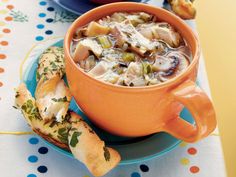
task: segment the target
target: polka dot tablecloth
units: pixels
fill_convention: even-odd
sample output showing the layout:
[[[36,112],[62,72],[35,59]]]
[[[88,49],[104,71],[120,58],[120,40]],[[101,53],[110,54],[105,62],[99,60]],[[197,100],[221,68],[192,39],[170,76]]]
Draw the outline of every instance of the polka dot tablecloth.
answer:
[[[22,62],[34,46],[48,39],[63,36],[71,23],[77,16],[62,9],[51,1],[43,0],[0,0],[0,132],[9,131],[22,131],[26,132],[30,130],[26,123],[19,112],[12,108],[14,104],[14,88],[20,83],[19,74],[20,67]],[[217,130],[207,138],[197,143],[193,144],[181,143],[177,148],[165,155],[159,158],[153,159],[144,163],[123,166],[119,166],[106,175],[108,177],[226,177],[220,139]],[[0,134],[0,177],[85,177],[92,177],[83,164],[74,159],[64,156],[48,146],[35,135],[12,135]],[[209,94],[208,84],[204,64],[203,57],[201,59],[198,78],[204,90]],[[195,29],[194,22],[188,21],[189,25]]]

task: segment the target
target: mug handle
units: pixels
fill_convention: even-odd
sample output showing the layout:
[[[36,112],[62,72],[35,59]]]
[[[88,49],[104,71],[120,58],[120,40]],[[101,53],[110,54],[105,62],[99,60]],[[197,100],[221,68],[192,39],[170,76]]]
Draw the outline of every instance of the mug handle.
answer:
[[[185,106],[189,110],[193,117],[195,121],[195,126],[189,123],[178,116],[170,120],[164,127],[164,131],[170,134],[179,139],[183,140],[187,142],[194,142],[203,138],[207,136],[215,129],[216,125],[216,117],[214,109],[211,101],[204,91],[197,86],[194,82],[188,80],[183,83],[173,90],[171,92],[173,99],[179,102]]]

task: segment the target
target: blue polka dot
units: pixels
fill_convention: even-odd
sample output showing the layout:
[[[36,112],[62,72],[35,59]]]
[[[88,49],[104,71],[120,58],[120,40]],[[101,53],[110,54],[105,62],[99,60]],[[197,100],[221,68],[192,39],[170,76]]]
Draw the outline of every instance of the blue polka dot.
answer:
[[[47,10],[50,11],[54,11],[54,8],[52,7],[48,7]]]
[[[53,19],[51,18],[49,18],[45,20],[47,21],[45,22],[49,23],[53,22]]]
[[[131,175],[131,177],[141,177],[141,175],[137,172],[133,172]]]
[[[44,32],[46,33],[44,34],[50,35],[54,32],[50,30],[48,30]]]
[[[38,3],[42,6],[44,6],[48,3],[44,1],[42,1]]]
[[[28,175],[26,176],[28,177],[38,177],[34,174],[30,174]]]
[[[38,138],[32,137],[34,138],[30,138],[29,141],[30,144],[37,144],[39,142]]]
[[[46,147],[40,147],[38,150],[39,153],[42,154],[46,154],[48,152],[48,148]]]
[[[47,15],[44,13],[39,13],[39,17],[45,17]]]
[[[47,171],[47,167],[45,166],[40,166],[37,168],[38,172],[42,173],[46,173]]]
[[[40,41],[42,41],[44,38],[41,36],[37,36],[35,39],[35,40]]]
[[[38,24],[37,27],[39,29],[43,29],[44,27],[44,25],[42,24]]]
[[[31,156],[29,156],[28,159],[29,162],[34,163],[38,161],[38,157],[33,155]]]
[[[139,166],[141,167],[140,168],[142,172],[148,172],[149,171],[149,167],[147,165],[143,164]]]

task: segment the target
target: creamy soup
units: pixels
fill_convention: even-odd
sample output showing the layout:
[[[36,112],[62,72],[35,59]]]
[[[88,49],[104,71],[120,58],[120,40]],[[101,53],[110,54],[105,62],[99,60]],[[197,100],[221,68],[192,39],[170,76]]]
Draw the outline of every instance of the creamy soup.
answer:
[[[153,15],[142,12],[132,12],[128,13],[124,12],[118,12],[111,15],[90,23],[78,29],[74,35],[71,46],[71,54],[76,64],[92,77],[102,81],[118,85],[134,87],[137,86],[145,86],[159,84],[177,76],[187,68],[191,61],[191,52],[185,41],[174,27],[167,23],[160,21]]]

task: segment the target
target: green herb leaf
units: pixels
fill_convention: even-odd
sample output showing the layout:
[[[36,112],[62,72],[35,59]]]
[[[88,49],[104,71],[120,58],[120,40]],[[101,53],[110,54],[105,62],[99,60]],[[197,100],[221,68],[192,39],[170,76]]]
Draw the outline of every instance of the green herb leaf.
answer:
[[[16,106],[12,106],[13,108],[18,109]]]
[[[71,117],[71,115],[69,111],[68,111],[66,115],[64,120],[69,121]]]
[[[62,143],[67,144],[68,144],[68,139],[66,137],[62,136],[58,136],[60,135],[57,136]]]
[[[31,121],[33,118],[33,116],[29,115],[28,117]]]
[[[36,75],[36,80],[39,80],[41,76],[37,70]]]
[[[58,136],[57,136],[60,140],[62,143],[68,144],[68,129],[64,128],[60,128],[58,131]]]
[[[132,53],[126,52],[124,53],[123,53],[122,57],[123,61],[128,62],[136,61],[135,60],[135,55]]]
[[[53,138],[53,135],[50,133],[47,135],[51,138]]]
[[[69,130],[73,131],[77,130],[77,128],[72,128]]]
[[[49,127],[51,127],[51,128],[55,126],[57,123],[58,122],[54,121],[50,123]]]
[[[107,36],[98,36],[97,39],[99,43],[100,43],[102,47],[106,49],[106,48],[110,48],[112,45],[112,44],[108,38]]]
[[[37,119],[41,119],[38,108],[36,107],[32,109],[31,114],[32,115]]]
[[[43,78],[43,82],[47,81],[48,79],[45,75]]]
[[[95,132],[91,129],[89,127],[89,133],[95,134]]]
[[[65,128],[60,128],[58,131],[59,135],[61,135],[65,134],[65,133],[67,129]]]
[[[45,67],[44,70],[45,74],[47,72],[49,68],[47,67]]]
[[[17,91],[15,95],[15,98],[19,97],[20,95],[18,91]]]
[[[70,146],[73,147],[75,147],[79,141],[78,140],[78,136],[79,136],[83,133],[81,132],[74,132],[72,135],[70,142]]]
[[[104,157],[106,161],[109,161],[110,159],[110,154],[109,150],[105,147],[103,147],[104,153]]]
[[[53,100],[55,102],[57,102],[57,99],[55,98],[50,99]]]
[[[55,102],[67,102],[68,101],[66,95],[65,97],[56,99],[57,98],[53,98],[51,99]]]
[[[53,69],[56,69],[57,67],[57,65],[53,62],[50,63]]]
[[[146,62],[142,62],[143,72],[143,74],[148,74],[152,72],[152,68],[150,64]]]
[[[21,108],[25,113],[27,108],[25,104],[24,103],[21,107]]]
[[[66,102],[68,101],[66,96],[61,99],[60,97],[59,101]]]

